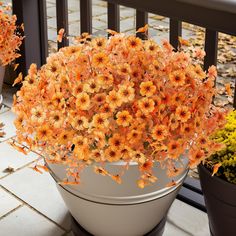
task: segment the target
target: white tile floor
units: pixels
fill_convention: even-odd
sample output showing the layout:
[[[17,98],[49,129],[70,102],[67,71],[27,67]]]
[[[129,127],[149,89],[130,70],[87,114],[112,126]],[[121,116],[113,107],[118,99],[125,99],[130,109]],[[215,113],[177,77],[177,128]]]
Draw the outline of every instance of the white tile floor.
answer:
[[[43,162],[42,158],[35,153],[31,152],[26,156],[13,149],[8,143],[8,139],[14,137],[15,133],[13,122],[14,118],[14,114],[9,110],[12,102],[11,96],[14,91],[5,86],[3,92],[5,105],[9,105],[0,110],[0,121],[5,122],[5,127],[6,137],[0,140],[0,236],[55,236],[59,235],[68,236],[73,236],[70,227],[70,218],[69,213],[55,186],[53,179],[46,173],[40,174],[28,168],[38,162]],[[163,236],[208,236],[209,234],[207,215],[201,211],[190,206],[178,200],[175,200],[169,212],[164,234]],[[14,171],[9,173],[9,168]]]

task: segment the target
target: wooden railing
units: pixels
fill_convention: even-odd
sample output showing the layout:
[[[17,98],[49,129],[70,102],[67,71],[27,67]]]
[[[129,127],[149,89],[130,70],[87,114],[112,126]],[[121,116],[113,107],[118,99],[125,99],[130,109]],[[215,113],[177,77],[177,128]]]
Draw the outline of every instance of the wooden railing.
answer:
[[[183,21],[206,28],[205,37],[205,47],[206,55],[204,63],[204,69],[206,69],[211,65],[217,65],[218,32],[222,32],[236,36],[236,11],[230,11],[207,7],[200,5],[189,4],[189,1],[181,0],[107,0],[108,4],[108,28],[113,30],[120,31],[120,15],[119,4],[136,9],[136,29],[148,23],[148,12],[165,16],[170,18],[170,43],[176,48],[178,44],[178,38],[181,34]],[[26,37],[25,42],[22,48],[23,54],[21,61],[21,70],[26,74],[26,70],[32,62],[36,62],[39,66],[45,63],[48,52],[47,22],[46,11],[46,0],[13,0],[13,10],[18,16],[18,20],[25,23],[25,31]],[[87,32],[92,33],[92,0],[81,0],[77,2],[81,8],[80,17],[81,32]],[[68,0],[56,0],[57,30],[64,28],[68,36]],[[69,40],[65,37],[61,43],[58,43],[58,49],[69,44]],[[236,109],[236,85],[235,87],[234,100],[233,105]],[[139,37],[143,37],[143,35],[138,34]]]
[[[191,2],[183,0],[107,0],[108,4],[108,28],[116,31],[120,31],[120,13],[119,4],[136,9],[136,28],[144,26],[148,21],[148,12],[151,13],[165,16],[170,18],[170,33],[169,38],[172,45],[177,49],[178,43],[178,37],[181,36],[182,26],[182,21],[206,28],[205,29],[205,46],[206,56],[204,62],[204,69],[206,69],[211,65],[217,65],[218,32],[223,32],[232,35],[236,35],[236,10],[227,10],[228,8],[207,7],[203,5],[193,4]],[[13,10],[18,16],[19,22],[24,22],[26,38],[23,48],[24,53],[21,62],[21,70],[26,73],[26,69],[33,62],[37,63],[39,66],[45,63],[48,52],[48,48],[46,8],[46,0],[13,0]],[[199,182],[192,179],[187,179],[178,197],[183,200],[194,205],[200,209],[205,210]],[[92,33],[92,0],[80,0],[80,16],[81,32],[87,32]],[[68,36],[68,0],[56,0],[57,26],[57,30],[64,28]],[[70,43],[66,37],[62,42],[58,44],[58,48],[66,46]],[[233,105],[236,109],[236,85],[235,88]],[[137,37],[143,37],[143,35],[138,34]]]

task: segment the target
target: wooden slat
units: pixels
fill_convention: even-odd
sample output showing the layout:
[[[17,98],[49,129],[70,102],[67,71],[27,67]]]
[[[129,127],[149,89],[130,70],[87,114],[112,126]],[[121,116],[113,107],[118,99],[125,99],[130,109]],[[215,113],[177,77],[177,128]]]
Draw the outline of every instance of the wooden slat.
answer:
[[[218,9],[205,7],[195,4],[191,4],[190,2],[186,2],[177,0],[136,0],[106,0],[106,1],[133,8],[143,11],[168,17],[200,26],[205,28],[214,29],[214,30],[228,34],[236,35],[236,21],[231,19],[235,19],[236,13],[233,13],[233,11],[226,11],[222,9]]]
[[[37,1],[13,0],[13,13],[17,15],[17,24],[20,25],[24,22],[24,35],[26,36],[20,49],[21,57],[17,59],[17,63],[19,63],[18,72],[22,72],[25,76],[27,73],[27,71],[31,63],[36,63],[40,67],[45,60],[46,51],[47,43],[45,36],[46,33],[41,33],[42,28],[45,28],[45,25],[40,25],[45,23],[45,16],[43,11],[42,13],[42,8],[46,2],[41,1]]]
[[[177,200],[178,199],[186,203],[203,211],[206,212],[205,202],[204,199],[203,195],[191,190],[185,187],[183,185],[179,192],[177,196]]]
[[[40,29],[41,47],[41,63],[44,64],[46,63],[46,59],[48,55],[48,32],[47,27],[48,29],[47,22],[47,13],[46,4],[46,0],[37,1],[39,2],[39,13]]]
[[[188,176],[185,180],[183,184],[184,187],[189,189],[197,193],[202,194],[203,194],[202,191],[199,179],[196,179]]]
[[[212,65],[217,65],[217,59],[218,41],[218,32],[213,30],[207,29],[206,28],[205,37],[205,49],[206,55],[204,61],[204,70],[208,70],[208,68]]]
[[[80,13],[81,29],[81,33],[87,32],[91,34],[92,32],[92,4],[91,0],[80,0]]]
[[[147,23],[148,25],[148,13],[146,12],[141,11],[137,10],[136,11],[136,30],[146,25]],[[143,33],[137,33],[136,36],[142,39],[147,39],[147,35]]]
[[[65,36],[63,37],[62,42],[58,42],[58,49],[60,49],[62,47],[67,46],[69,45],[69,41],[67,37],[69,33],[68,16],[68,1],[66,0],[56,0],[56,7],[57,25],[57,32],[61,29],[62,29],[63,27]]]
[[[120,8],[118,4],[108,3],[108,29],[109,29],[119,32],[120,30]]]
[[[182,22],[177,20],[171,19],[170,18],[170,22],[169,29],[170,27],[169,35],[169,39],[172,46],[176,49],[178,48],[179,40],[178,40],[180,35],[181,37],[182,33]]]

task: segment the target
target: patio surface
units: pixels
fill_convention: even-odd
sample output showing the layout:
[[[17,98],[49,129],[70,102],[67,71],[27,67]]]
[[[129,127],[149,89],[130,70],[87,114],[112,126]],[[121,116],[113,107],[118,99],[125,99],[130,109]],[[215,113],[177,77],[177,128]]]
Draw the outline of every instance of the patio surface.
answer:
[[[4,138],[0,139],[0,236],[52,236],[63,235],[72,236],[69,213],[57,190],[54,182],[48,173],[40,174],[33,171],[30,167],[34,166],[36,162],[42,162],[43,158],[36,153],[32,152],[25,156],[14,149],[8,144],[9,139],[14,139],[15,133],[15,129],[13,123],[14,115],[11,111],[12,95],[16,90],[10,86],[5,84],[3,89],[4,105],[0,111],[0,121],[5,124],[4,130],[6,134]],[[203,212],[188,205],[176,199],[169,212],[164,234],[163,236],[209,236],[208,222],[207,215]],[[220,51],[220,62],[219,66],[220,70],[217,86],[221,91],[221,95],[216,102],[221,106],[228,106],[232,105],[232,97],[225,95],[224,83],[230,83],[233,90],[236,71],[231,65],[235,65],[235,52],[236,38],[231,38],[227,41],[225,35],[221,35],[219,47]],[[107,21],[107,11],[105,2],[97,0],[93,0],[93,35],[106,35]],[[150,35],[159,43],[163,38],[168,38],[168,18],[149,14]],[[56,25],[56,17],[55,0],[47,0],[48,27],[49,43],[50,52],[56,52],[56,38],[57,34]],[[70,36],[74,36],[80,34],[80,27],[79,0],[68,0],[69,8],[69,28]],[[129,8],[121,7],[121,32],[135,33],[135,10]],[[203,31],[185,23],[183,31],[183,38],[189,39],[195,44],[203,45],[202,35]],[[227,48],[223,46],[226,41],[231,43],[227,43]],[[10,2],[10,0],[5,0],[5,2]]]

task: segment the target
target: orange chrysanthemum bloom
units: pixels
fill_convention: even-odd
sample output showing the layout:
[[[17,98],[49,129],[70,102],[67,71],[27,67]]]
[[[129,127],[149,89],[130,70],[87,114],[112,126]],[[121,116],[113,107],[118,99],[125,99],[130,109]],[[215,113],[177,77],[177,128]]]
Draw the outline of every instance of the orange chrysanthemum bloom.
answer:
[[[118,112],[116,116],[117,116],[117,121],[116,119],[117,124],[124,127],[129,126],[132,121],[132,117],[129,112],[130,111],[125,110],[124,111]]]
[[[111,92],[110,91],[108,96],[107,94],[106,101],[111,107],[116,108],[121,106],[122,102],[122,100],[118,92],[117,92],[113,90]]]
[[[120,87],[118,92],[120,96],[122,101],[124,102],[128,102],[133,101],[133,100],[135,96],[135,89],[131,87],[126,86],[128,85],[124,85]]]
[[[115,162],[119,160],[120,158],[120,152],[118,150],[114,150],[114,148],[109,147],[105,150],[105,154],[104,152],[106,160],[108,160],[110,162]]]
[[[78,93],[76,100],[76,107],[81,110],[88,110],[90,106],[90,98],[88,94],[84,92],[79,94]]]
[[[156,91],[156,86],[152,84],[154,83],[152,81],[148,81],[146,82],[142,82],[140,85],[140,93],[143,97],[144,96],[150,97],[154,95]]]
[[[95,54],[92,59],[92,62],[95,67],[102,67],[102,66],[107,64],[109,60],[108,59],[107,55],[102,52],[98,52],[100,53]]]
[[[146,41],[144,45],[145,50],[150,53],[154,53],[158,51],[156,50],[159,50],[159,46],[157,45],[155,41],[151,40],[150,41]]]
[[[102,113],[98,114],[97,114],[93,116],[93,118],[92,123],[94,127],[99,129],[107,127],[109,125],[109,121],[107,115],[108,114]]]
[[[44,124],[46,125],[40,126],[38,127],[36,131],[37,135],[38,136],[36,136],[38,140],[45,141],[52,135],[52,132],[48,125]]]
[[[62,127],[62,126],[64,122],[63,118],[60,112],[58,111],[54,111],[52,112],[51,112],[49,121],[51,125],[55,127],[55,128],[59,128]]]
[[[141,48],[142,47],[142,43],[141,39],[138,38],[134,36],[129,36],[127,39],[127,44],[128,48],[137,50]]]
[[[99,85],[103,88],[106,89],[110,87],[111,86],[112,86],[114,79],[112,75],[98,75],[97,80],[96,80]]]
[[[71,123],[72,127],[76,129],[77,130],[83,130],[89,127],[89,123],[87,118],[83,116],[74,116],[76,117],[72,118]]]
[[[171,82],[174,86],[183,86],[185,83],[185,74],[181,71],[175,71],[169,75],[169,78]]]
[[[96,49],[100,50],[104,48],[106,44],[107,40],[104,38],[96,38],[92,40],[92,44]]]
[[[200,65],[196,65],[193,69],[195,78],[200,79],[202,80],[206,78],[206,74],[202,69]]]
[[[171,140],[168,145],[168,154],[171,158],[175,159],[179,157],[179,156],[183,151],[183,144],[178,140]]]
[[[122,135],[116,134],[115,134],[109,139],[108,143],[113,149],[118,150],[122,149],[124,145],[124,139],[120,136]]]
[[[181,107],[177,107],[175,115],[176,115],[177,119],[181,121],[182,122],[186,122],[189,118],[190,120],[191,114],[191,113],[188,108],[189,107],[183,106],[179,106]]]
[[[152,99],[146,98],[142,98],[144,99],[140,99],[138,103],[140,110],[144,113],[151,113],[153,111],[155,107],[154,108],[155,103]]]
[[[166,126],[162,125],[157,125],[153,128],[152,132],[152,136],[154,140],[161,141],[167,138],[168,134],[168,128]]]

